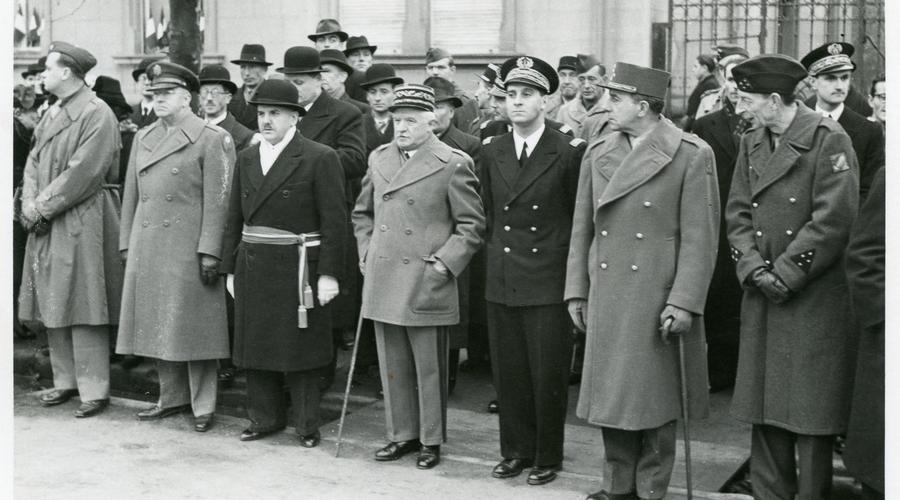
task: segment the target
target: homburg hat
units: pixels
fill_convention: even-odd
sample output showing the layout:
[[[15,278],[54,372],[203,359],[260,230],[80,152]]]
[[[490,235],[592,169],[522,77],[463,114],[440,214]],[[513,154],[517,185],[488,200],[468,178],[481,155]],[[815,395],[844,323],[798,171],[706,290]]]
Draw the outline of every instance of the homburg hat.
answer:
[[[266,51],[264,46],[260,44],[244,44],[242,48],[240,56],[238,59],[232,60],[230,62],[237,65],[244,64],[254,64],[270,66],[274,63],[266,61]]]

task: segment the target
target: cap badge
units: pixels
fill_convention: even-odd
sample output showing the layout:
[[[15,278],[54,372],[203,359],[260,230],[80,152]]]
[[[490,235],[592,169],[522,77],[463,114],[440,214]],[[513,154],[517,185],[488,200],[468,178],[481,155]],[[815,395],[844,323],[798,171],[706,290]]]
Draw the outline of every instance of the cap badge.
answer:
[[[834,43],[829,45],[827,49],[828,53],[832,55],[836,55],[840,54],[844,51],[843,50],[842,46],[838,43]]]
[[[161,75],[162,71],[161,66],[159,65],[154,65],[152,70],[154,77],[158,77]]]
[[[517,61],[517,67],[521,69],[531,69],[533,66],[533,60],[529,57],[520,57]]]

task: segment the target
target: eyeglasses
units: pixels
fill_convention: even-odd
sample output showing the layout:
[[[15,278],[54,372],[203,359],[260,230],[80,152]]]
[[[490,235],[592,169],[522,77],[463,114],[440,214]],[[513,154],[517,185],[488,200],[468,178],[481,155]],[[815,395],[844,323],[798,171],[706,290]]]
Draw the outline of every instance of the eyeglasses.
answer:
[[[216,89],[209,90],[205,89],[204,90],[200,90],[199,95],[202,99],[210,96],[217,97],[223,96],[228,93],[223,91]]]

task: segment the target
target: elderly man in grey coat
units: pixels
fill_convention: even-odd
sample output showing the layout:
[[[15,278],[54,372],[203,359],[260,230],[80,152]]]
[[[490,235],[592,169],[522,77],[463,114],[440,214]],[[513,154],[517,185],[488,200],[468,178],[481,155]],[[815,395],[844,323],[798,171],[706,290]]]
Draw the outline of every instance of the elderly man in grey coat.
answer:
[[[442,143],[433,133],[435,123],[433,90],[428,86],[412,85],[397,86],[392,111],[396,140],[376,149],[370,156],[369,169],[352,215],[364,279],[362,306],[363,317],[373,320],[385,400],[388,439],[390,443],[375,454],[377,461],[395,460],[419,448],[417,468],[430,469],[440,462],[440,445],[445,439],[448,344],[448,327],[459,322],[457,280],[482,242],[485,218],[472,160],[469,156]]]

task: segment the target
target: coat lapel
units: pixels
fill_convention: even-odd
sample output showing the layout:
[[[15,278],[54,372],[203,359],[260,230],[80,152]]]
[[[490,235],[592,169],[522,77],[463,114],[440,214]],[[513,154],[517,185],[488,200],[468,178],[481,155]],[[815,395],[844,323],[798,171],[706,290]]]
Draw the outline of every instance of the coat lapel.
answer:
[[[175,130],[167,132],[161,120],[157,120],[141,139],[141,146],[150,150],[148,159],[140,164],[139,170],[143,170],[192,143],[196,141],[205,126],[205,122],[194,114],[189,114],[174,126]]]
[[[450,148],[439,141],[436,136],[432,138],[419,148],[413,156],[400,167],[396,171],[390,178],[385,193],[391,193],[429,176],[441,170],[450,158]]]
[[[779,145],[763,163],[754,163],[754,155],[751,154],[751,165],[755,169],[760,169],[758,181],[752,185],[752,196],[755,196],[788,173],[800,157],[802,151],[806,151],[811,148],[814,137],[815,131],[823,117],[811,110],[801,103],[794,119],[783,135]],[[766,150],[761,145],[758,150]],[[760,135],[764,137],[765,131]]]
[[[300,165],[298,159],[302,152],[300,133],[295,132],[294,136],[279,155],[266,175],[262,177],[262,181],[256,191],[251,193],[250,208],[248,212],[248,220],[259,209],[263,202],[289,178]],[[258,148],[257,147],[256,161],[253,170],[257,170],[261,174],[261,168],[259,160]]]
[[[301,118],[297,128],[304,137],[312,140],[317,141],[328,123],[335,118],[332,112],[331,98],[323,91],[310,108],[308,112]]]
[[[666,119],[662,119],[635,148],[623,158],[622,162],[616,169],[600,198],[598,209],[626,195],[652,178],[670,163],[681,142],[683,132]]]
[[[520,170],[514,184],[514,189],[507,204],[511,202],[532,184],[552,166],[557,157],[557,146],[554,142],[552,135],[546,127],[532,153],[523,167],[519,167]]]
[[[496,138],[498,145],[498,154],[494,156],[500,176],[506,184],[509,191],[512,192],[516,183],[520,168],[515,153],[514,141],[511,133],[506,133]]]
[[[247,148],[251,150],[250,157],[246,166],[246,178],[249,184],[250,189],[254,191],[258,190],[264,179],[261,168],[259,148],[258,144],[250,148]]]
[[[608,181],[612,178],[617,168],[631,151],[631,147],[624,134],[620,133],[613,133],[608,136],[596,147],[600,148],[596,153],[591,155],[599,159],[591,167],[597,174]]]
[[[90,89],[85,86],[74,94],[65,105],[61,107],[59,111],[55,117],[50,117],[49,109],[45,115],[46,127],[40,132],[38,140],[35,144],[33,150],[38,151],[54,137],[64,130],[79,118],[86,105],[94,95]]]

